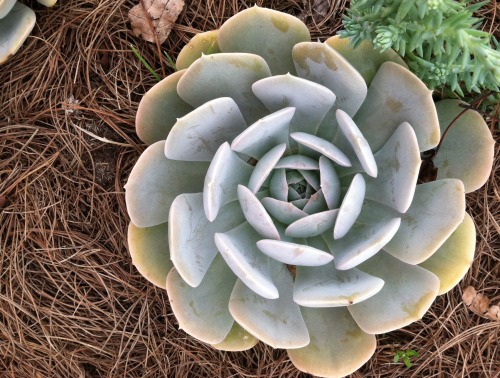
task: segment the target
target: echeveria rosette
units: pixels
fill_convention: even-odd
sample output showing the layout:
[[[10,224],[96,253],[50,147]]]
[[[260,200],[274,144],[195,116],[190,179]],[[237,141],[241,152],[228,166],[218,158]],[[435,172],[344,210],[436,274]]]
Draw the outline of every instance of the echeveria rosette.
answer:
[[[439,168],[437,181],[417,185],[422,152],[436,147],[443,129],[461,110],[456,101],[433,102],[431,93],[391,50],[380,54],[366,43],[354,50],[336,36],[323,43],[311,42],[307,28],[296,17],[254,6],[229,19],[219,30],[196,35],[180,54],[176,65],[181,69],[152,88],[142,99],[137,116],[137,133],[149,146],[137,161],[126,186],[126,201],[132,223],[129,228],[129,247],[135,267],[151,282],[167,289],[172,308],[182,330],[221,350],[244,350],[252,347],[260,340],[276,348],[285,348],[297,368],[319,376],[340,377],[355,371],[370,358],[376,347],[375,335],[403,327],[422,317],[437,295],[447,292],[459,282],[471,264],[475,246],[475,228],[465,209],[465,192],[473,191],[485,183],[493,160],[493,140],[482,118],[470,110],[447,135],[434,164]]]

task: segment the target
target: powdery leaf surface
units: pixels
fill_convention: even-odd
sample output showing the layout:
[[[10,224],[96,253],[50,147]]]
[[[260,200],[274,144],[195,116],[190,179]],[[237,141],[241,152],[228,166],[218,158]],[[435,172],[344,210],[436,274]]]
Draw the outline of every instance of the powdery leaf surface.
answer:
[[[500,305],[490,305],[490,299],[482,294],[477,292],[472,286],[468,286],[464,291],[462,298],[467,307],[472,311],[477,314],[487,319],[500,321]]]
[[[166,40],[179,15],[182,11],[185,4],[184,0],[141,0],[138,4],[131,8],[128,15],[134,35],[139,36],[149,42],[156,43],[154,33],[156,33],[160,44]],[[151,22],[146,18],[149,17]]]

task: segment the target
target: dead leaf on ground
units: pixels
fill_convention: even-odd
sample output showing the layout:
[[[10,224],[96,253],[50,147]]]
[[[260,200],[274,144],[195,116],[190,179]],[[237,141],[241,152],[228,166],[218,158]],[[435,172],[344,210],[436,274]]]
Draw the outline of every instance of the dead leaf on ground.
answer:
[[[154,43],[156,42],[154,33],[156,33],[158,40],[160,44],[165,41],[174,25],[185,4],[184,0],[141,0],[138,4],[131,8],[128,15],[134,35],[140,36],[147,41]]]
[[[482,294],[477,292],[471,285],[465,289],[463,293],[462,298],[467,307],[472,311],[477,314],[485,318],[492,320],[500,320],[500,306],[496,305],[490,305],[491,300]]]

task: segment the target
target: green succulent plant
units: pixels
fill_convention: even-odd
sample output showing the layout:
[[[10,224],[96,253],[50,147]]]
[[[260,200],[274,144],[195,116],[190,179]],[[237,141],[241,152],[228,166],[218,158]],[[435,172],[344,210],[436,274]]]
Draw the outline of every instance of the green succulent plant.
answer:
[[[17,52],[32,30],[35,24],[36,16],[34,12],[27,6],[15,0],[0,0],[0,64],[4,63],[13,55]],[[38,0],[38,2],[46,6],[53,6],[57,0]]]
[[[275,348],[284,348],[297,369],[322,377],[342,377],[360,368],[376,349],[376,335],[403,327],[422,317],[437,296],[454,287],[470,267],[475,249],[475,227],[465,208],[465,193],[483,186],[491,170],[494,141],[480,114],[468,110],[449,132],[434,161],[439,173],[436,181],[417,185],[422,152],[435,148],[443,130],[462,109],[454,99],[434,103],[430,92],[391,49],[381,54],[366,42],[354,49],[336,35],[323,43],[311,41],[307,27],[298,19],[280,12],[254,6],[230,18],[219,30],[198,34],[182,49],[175,64],[179,70],[150,89],[140,102],[136,122],[138,136],[149,145],[133,168],[125,187],[127,208],[131,219],[128,231],[129,250],[135,267],[152,283],[167,290],[172,309],[182,330],[217,349],[233,351],[252,348],[259,340]]]
[[[381,51],[392,48],[405,58],[413,72],[419,77],[432,89],[444,86],[462,96],[473,91],[479,93],[483,90],[499,91],[500,75],[500,52],[496,48],[498,43],[492,35],[479,29],[482,20],[472,15],[487,2],[471,4],[471,0],[458,1],[452,0],[353,0],[343,20],[344,29],[339,33],[343,37],[350,38],[355,46],[363,40],[371,41]]]

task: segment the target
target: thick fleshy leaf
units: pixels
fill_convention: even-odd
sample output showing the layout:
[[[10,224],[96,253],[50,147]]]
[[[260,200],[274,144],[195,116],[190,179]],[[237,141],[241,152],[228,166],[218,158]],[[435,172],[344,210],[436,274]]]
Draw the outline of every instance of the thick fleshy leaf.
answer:
[[[351,166],[351,162],[347,156],[333,144],[325,140],[314,135],[309,134],[301,132],[291,133],[290,136],[299,143],[312,149],[316,151],[329,158],[338,164],[342,166]]]
[[[229,304],[229,310],[236,321],[249,332],[262,341],[274,348],[300,348],[308,344],[310,340],[309,335],[298,305],[293,300],[293,278],[284,264],[273,263],[272,274],[279,291],[279,298],[273,299],[266,299],[253,292],[239,280],[234,287]]]
[[[261,200],[263,205],[270,215],[277,219],[279,221],[287,225],[299,219],[308,215],[308,214],[303,211],[299,209],[291,203],[285,201],[281,201],[270,197],[266,197]]]
[[[257,162],[249,180],[248,184],[248,188],[255,194],[259,190],[266,180],[285,151],[287,146],[285,143],[278,145],[270,150]]]
[[[348,142],[350,147],[359,161],[364,171],[371,177],[377,177],[378,170],[377,165],[370,146],[362,134],[357,126],[348,114],[342,110],[338,109],[336,113],[336,116],[339,126]]]
[[[301,266],[297,267],[297,274],[295,278],[294,293],[294,301],[301,306],[310,307],[333,307],[346,306],[363,301],[379,292],[385,282],[378,278],[362,272],[357,269],[351,269],[347,271],[336,270],[334,262],[314,268]]]
[[[11,56],[17,52],[32,30],[35,24],[36,16],[34,12],[28,7],[20,2],[16,2],[5,17],[2,18],[0,24],[0,64],[8,60]]]
[[[460,180],[452,179],[444,179],[417,186],[412,204],[408,210],[403,216],[400,228],[393,238],[383,249],[399,259],[410,264],[418,264],[429,258],[448,238],[464,219],[465,209],[465,196],[463,184]]]
[[[178,56],[176,62],[176,68],[180,70],[188,68],[191,64],[202,56],[202,54],[208,55],[213,54],[220,53],[218,42],[218,30],[214,30],[196,34],[184,47],[183,47]]]
[[[322,309],[314,308],[302,308],[301,310],[310,335],[311,342],[304,348],[288,350],[288,355],[293,364],[302,371],[317,376],[332,378],[339,378],[353,373],[369,360],[376,348],[376,336],[364,333],[357,325],[345,308],[328,308]]]
[[[298,172],[302,175],[309,185],[317,191],[320,190],[320,180],[318,174],[318,172],[306,170],[298,170]]]
[[[473,220],[466,212],[464,220],[460,225],[439,249],[428,259],[419,265],[437,275],[440,280],[440,287],[438,295],[444,294],[457,285],[467,272],[473,261],[476,244],[476,232]]]
[[[214,221],[220,208],[226,204],[237,199],[237,186],[242,183],[246,183],[251,175],[253,167],[241,160],[235,152],[231,150],[227,142],[220,146],[211,162],[206,175],[203,188],[203,202],[206,216],[209,221]]]
[[[350,43],[350,38],[340,38],[340,36],[334,36],[327,39],[325,43],[341,54],[364,78],[368,86],[369,86],[376,73],[382,64],[387,61],[391,61],[407,68],[407,66],[403,59],[393,50],[389,49],[382,52],[374,47],[371,41],[367,40],[362,41],[354,48]]]
[[[218,251],[214,241],[214,233],[219,232],[225,232],[236,227],[245,221],[238,201],[233,201],[222,207],[216,218],[212,223],[206,218],[203,205],[203,193],[194,193],[192,194],[182,194],[176,197],[172,204],[169,214],[169,223],[168,236],[171,259],[179,275],[191,286],[195,287],[199,285],[210,266]]]
[[[366,300],[348,307],[348,309],[356,322],[365,332],[372,334],[379,334],[389,332],[404,327],[421,318],[427,311],[433,302],[439,290],[439,280],[437,276],[421,267],[407,264],[382,251],[358,268],[369,274],[386,281],[379,293]]]
[[[319,158],[320,178],[320,183],[322,192],[329,209],[332,210],[337,208],[339,203],[341,192],[341,188],[339,179],[334,167],[330,160],[323,156]]]
[[[398,64],[391,62],[385,62],[380,67],[371,84],[365,101],[355,116],[354,120],[374,152],[378,151],[389,139],[398,126],[403,122],[408,122],[414,128],[421,151],[426,151],[436,146],[440,137],[439,124],[431,92],[421,80],[408,70]]]
[[[294,45],[300,42],[310,41],[310,35],[308,29],[299,19],[287,14],[273,10],[255,6],[240,12],[225,22],[219,30],[219,46],[223,52],[245,52],[259,55],[265,59],[274,75],[290,73],[295,74],[291,52]]]
[[[271,196],[276,199],[284,202],[288,201],[288,184],[286,178],[286,173],[285,169],[276,169],[273,174],[270,181],[270,186],[269,188]]]
[[[334,228],[333,234],[335,239],[341,238],[347,234],[356,220],[361,211],[365,194],[366,186],[364,178],[361,174],[356,174],[351,182],[348,190],[342,201]]]
[[[456,178],[461,180],[464,184],[466,194],[480,188],[487,180],[490,174],[494,156],[494,140],[488,127],[481,115],[474,111],[468,109],[454,124],[448,131],[438,152],[433,161],[434,165],[437,169],[437,179],[448,178]],[[459,105],[461,101],[449,99],[436,102],[436,108],[442,133],[459,113],[464,110]]]
[[[328,210],[303,217],[290,224],[286,229],[285,234],[290,237],[306,238],[320,235],[329,230],[333,229],[339,210],[335,209],[336,210]]]
[[[17,0],[0,0],[0,19],[4,18],[11,10],[16,3]]]
[[[231,98],[223,97],[208,102],[202,105],[178,120],[171,130],[166,140],[165,151],[165,156],[170,159],[176,160],[193,161],[211,161],[219,147],[225,142],[231,143],[236,136],[246,129],[247,125],[236,104]]]
[[[300,43],[294,46],[292,53],[297,72],[299,77],[315,82],[324,86],[331,90],[337,97],[334,105],[326,115],[316,134],[325,139],[331,141],[337,132],[337,122],[335,116],[336,109],[342,109],[352,117],[358,110],[366,97],[367,91],[366,83],[361,75],[338,53],[326,44],[315,42],[313,43]]]
[[[270,111],[274,112],[286,106],[294,107],[296,111],[290,125],[290,132],[304,131],[310,133],[315,133],[318,127],[326,114],[335,102],[335,96],[332,91],[325,87],[316,83],[287,74],[287,75],[269,77],[261,80],[253,84],[252,89],[255,94],[264,104]]]
[[[177,88],[179,96],[192,106],[198,107],[208,101],[221,97],[231,97],[237,104],[247,123],[251,124],[266,115],[268,111],[252,92],[251,87],[254,82],[264,78],[270,76],[269,68],[264,60],[256,55],[240,53],[230,54],[221,53],[212,55],[204,55],[190,66],[179,81]]]
[[[56,4],[57,0],[37,0],[39,3],[45,6],[50,7],[54,6]]]
[[[254,292],[263,297],[273,299],[278,297],[278,290],[273,282],[271,274],[269,270],[269,258],[263,254],[256,246],[257,241],[261,240],[262,236],[255,232],[252,226],[246,222],[241,225],[227,232],[215,234],[215,242],[221,254],[228,265],[239,278]]]
[[[231,330],[224,340],[220,343],[211,345],[213,347],[219,350],[236,352],[234,351],[244,351],[252,348],[260,341],[240,326],[237,322],[233,322]]]
[[[283,143],[288,146],[288,135],[289,125],[296,108],[289,107],[271,114],[259,120],[250,126],[233,140],[231,147],[234,151],[240,152],[250,156],[258,160],[266,153],[275,146]]]
[[[323,194],[322,189],[321,189],[312,195],[311,195],[308,201],[305,205],[302,210],[308,214],[314,214],[328,210],[328,206],[326,202],[325,198]]]
[[[166,222],[155,226],[143,228],[136,227],[133,223],[130,223],[128,229],[128,237],[127,235],[128,248],[133,264],[141,274],[149,281],[161,288],[165,289],[166,280],[167,276],[173,265],[170,259],[168,240],[168,227]]]
[[[275,168],[279,168],[303,170],[316,170],[320,168],[317,161],[309,157],[301,155],[290,155],[284,157],[279,160],[275,167]]]
[[[399,126],[386,144],[376,153],[375,158],[378,169],[378,173],[377,178],[366,177],[366,198],[382,203],[393,208],[402,213],[407,211],[413,199],[419,173],[421,162],[418,144],[415,133],[410,124],[404,122]]]
[[[200,285],[194,288],[185,283],[176,270],[172,269],[168,275],[166,284],[170,305],[181,329],[192,336],[206,343],[215,344],[223,341],[229,333],[234,321],[228,309],[229,300],[236,278],[220,256],[217,256]]]
[[[263,239],[256,242],[257,246],[262,252],[278,261],[291,265],[308,266],[320,266],[329,263],[334,257],[329,253],[310,246],[290,242],[268,239]]]
[[[177,119],[184,116],[193,110],[193,107],[180,98],[177,92],[177,83],[186,71],[182,70],[174,73],[165,78],[150,89],[142,98],[137,109],[136,120],[136,133],[143,142],[149,145],[166,139],[171,129],[177,121]]]
[[[208,168],[208,162],[187,162],[167,159],[164,154],[165,141],[159,141],[148,147],[139,158],[132,170],[125,186],[126,191],[125,196],[128,213],[133,223],[139,227],[149,227],[168,221],[168,214],[171,204],[177,195],[184,193],[194,193],[202,191],[204,178]]]
[[[271,218],[264,207],[256,196],[246,187],[242,185],[238,185],[238,197],[241,208],[245,217],[248,222],[262,237],[279,240],[280,238],[279,233]]]
[[[335,264],[338,270],[347,270],[355,267],[368,259],[380,251],[393,237],[399,228],[401,222],[401,218],[397,217],[383,219],[382,216],[379,222],[370,224],[355,223],[345,237],[332,241],[332,251],[335,257]]]

